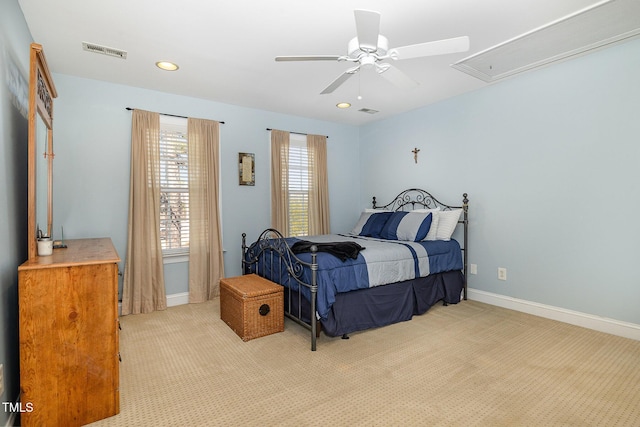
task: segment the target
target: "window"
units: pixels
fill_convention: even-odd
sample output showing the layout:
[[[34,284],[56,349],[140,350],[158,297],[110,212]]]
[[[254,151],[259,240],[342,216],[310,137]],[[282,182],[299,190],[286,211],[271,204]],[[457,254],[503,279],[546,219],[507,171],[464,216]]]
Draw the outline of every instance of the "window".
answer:
[[[165,255],[185,254],[189,249],[189,202],[187,119],[161,115],[160,120],[160,185],[161,189],[160,202],[160,235],[161,247]]]
[[[271,177],[272,181],[271,192],[272,197],[271,212],[271,219],[272,227],[280,231],[286,236],[297,236],[326,234],[330,233],[326,147],[326,136],[318,135],[304,135],[273,129],[271,133]]]
[[[289,236],[305,236],[309,234],[309,154],[307,148],[306,136],[302,135],[291,134],[289,146],[289,166],[288,175],[289,205],[288,209],[289,219]]]

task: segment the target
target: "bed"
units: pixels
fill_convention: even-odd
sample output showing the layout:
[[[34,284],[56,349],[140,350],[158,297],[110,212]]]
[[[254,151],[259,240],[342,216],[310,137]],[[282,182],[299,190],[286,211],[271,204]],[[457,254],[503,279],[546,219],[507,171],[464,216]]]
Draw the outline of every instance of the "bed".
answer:
[[[247,245],[246,234],[242,233],[242,274],[256,274],[284,286],[284,309],[287,317],[310,330],[311,350],[315,351],[320,331],[331,337],[340,336],[346,339],[351,333],[409,320],[415,315],[421,315],[440,300],[445,305],[458,303],[461,299],[467,299],[468,217],[468,193],[463,194],[462,205],[456,206],[442,203],[425,190],[413,188],[401,192],[391,202],[380,205],[373,196],[371,209],[366,209],[350,232],[318,236],[284,237],[277,229],[264,230],[253,243]],[[462,244],[452,237],[457,228],[462,236]]]

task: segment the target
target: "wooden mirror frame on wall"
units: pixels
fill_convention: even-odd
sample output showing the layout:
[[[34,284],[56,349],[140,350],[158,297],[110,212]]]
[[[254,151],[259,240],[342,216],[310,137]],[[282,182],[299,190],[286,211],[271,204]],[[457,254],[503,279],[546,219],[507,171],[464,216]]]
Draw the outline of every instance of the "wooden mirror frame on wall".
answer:
[[[52,175],[54,154],[53,149],[53,100],[57,94],[44,54],[42,46],[32,42],[30,52],[29,99],[28,132],[28,260],[37,257],[37,228],[41,229],[48,237],[52,237],[53,219],[53,182]],[[37,193],[43,193],[45,190],[47,195],[46,200],[47,218],[46,230],[42,228],[45,224],[37,224]],[[38,153],[37,144],[37,131],[39,118],[46,128],[46,141],[43,153]],[[42,155],[46,160],[47,171],[38,171],[36,159],[37,155]],[[36,184],[38,173],[46,174],[46,188],[39,188]]]

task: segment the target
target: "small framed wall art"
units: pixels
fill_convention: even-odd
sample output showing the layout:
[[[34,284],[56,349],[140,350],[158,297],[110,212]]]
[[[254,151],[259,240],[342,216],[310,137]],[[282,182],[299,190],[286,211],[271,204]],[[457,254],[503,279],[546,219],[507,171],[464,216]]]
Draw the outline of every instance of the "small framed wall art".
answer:
[[[255,153],[239,153],[239,185],[255,186]]]

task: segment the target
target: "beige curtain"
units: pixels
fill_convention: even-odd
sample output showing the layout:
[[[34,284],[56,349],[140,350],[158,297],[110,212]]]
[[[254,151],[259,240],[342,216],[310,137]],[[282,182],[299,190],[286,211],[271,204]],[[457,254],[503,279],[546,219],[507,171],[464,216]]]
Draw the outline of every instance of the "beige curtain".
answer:
[[[327,157],[326,136],[318,135],[307,135],[308,166],[309,170],[309,235],[330,234],[329,206],[328,186],[327,171]]]
[[[160,226],[160,204],[159,137],[160,131],[159,114],[135,109],[132,114],[132,124],[129,211],[127,251],[125,262],[122,305],[122,315],[131,314],[146,313],[167,308],[163,270],[163,260],[159,234]]]
[[[271,210],[271,215],[272,227],[281,232],[284,236],[288,236],[289,230],[288,205],[289,205],[288,188],[289,184],[288,175],[289,151],[289,141],[290,133],[286,131],[272,130],[271,133],[271,199],[272,203]]]
[[[188,118],[188,122],[189,206],[190,223],[189,236],[189,303],[196,303],[203,302],[219,295],[219,281],[224,275],[224,271],[221,226],[218,208],[219,166],[219,123],[214,121]]]

